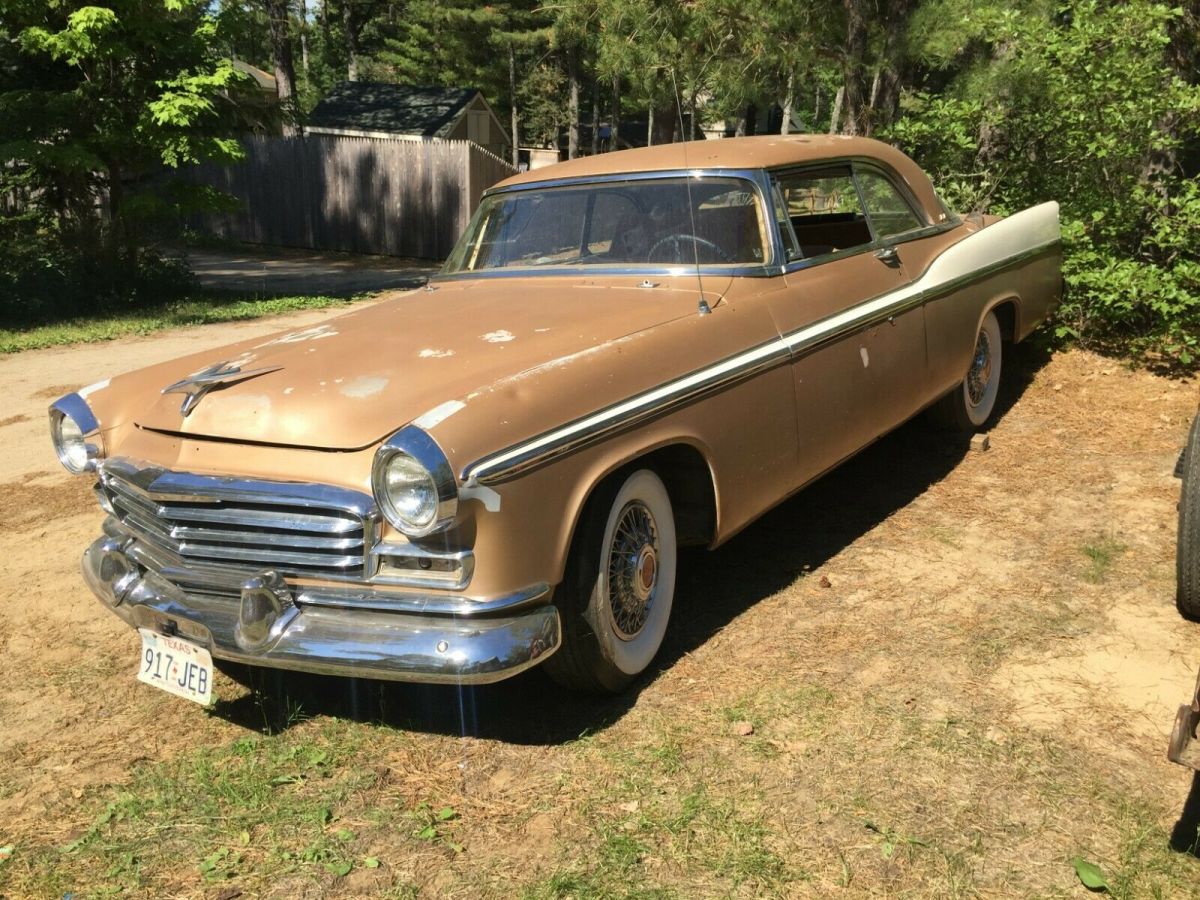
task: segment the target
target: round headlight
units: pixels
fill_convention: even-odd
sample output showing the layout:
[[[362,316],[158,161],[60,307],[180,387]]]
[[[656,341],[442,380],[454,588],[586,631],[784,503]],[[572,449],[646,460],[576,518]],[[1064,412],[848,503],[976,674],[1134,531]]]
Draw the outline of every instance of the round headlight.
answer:
[[[83,398],[76,394],[70,394],[55,402],[50,409],[50,427],[52,440],[57,456],[64,467],[73,474],[81,474],[94,468],[100,453],[98,445],[89,439],[94,438],[99,428],[98,422]]]
[[[438,503],[437,488],[432,475],[420,462],[405,453],[396,453],[386,462],[384,476],[384,498],[391,509],[394,518],[411,530],[420,531],[429,527],[436,517]]]
[[[77,473],[84,471],[88,462],[88,453],[85,439],[82,431],[74,419],[67,416],[63,416],[58,418],[58,424],[56,440],[59,456],[65,466],[70,470]]]
[[[375,496],[384,515],[391,524],[409,537],[420,537],[445,528],[452,523],[457,511],[457,484],[447,458],[433,439],[419,427],[408,426],[390,437],[380,448],[375,457],[372,479]]]

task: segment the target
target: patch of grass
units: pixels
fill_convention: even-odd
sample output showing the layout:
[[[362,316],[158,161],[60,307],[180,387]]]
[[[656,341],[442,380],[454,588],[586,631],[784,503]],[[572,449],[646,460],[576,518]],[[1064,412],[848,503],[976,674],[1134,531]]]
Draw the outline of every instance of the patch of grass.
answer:
[[[601,876],[568,872],[556,873],[528,888],[522,895],[526,900],[562,900],[581,898],[592,900],[669,900],[678,896],[675,892],[663,887],[623,883],[619,881],[610,881]]]
[[[244,737],[223,747],[198,749],[169,762],[137,769],[129,785],[97,794],[91,824],[71,839],[54,846],[28,846],[5,875],[15,895],[47,895],[113,889],[131,894],[163,896],[173,894],[179,879],[235,886],[250,893],[287,874],[318,882],[342,877],[369,858],[351,824],[343,820],[339,810],[353,806],[353,798],[373,784],[375,773],[349,764],[358,750],[358,730],[352,726],[335,726],[314,735],[296,729],[282,737]]]
[[[1110,537],[1103,537],[1095,542],[1087,544],[1080,548],[1081,552],[1090,562],[1090,566],[1084,574],[1084,578],[1093,583],[1099,583],[1103,582],[1107,573],[1115,562],[1116,558],[1126,551],[1127,546]]]
[[[184,326],[246,320],[293,311],[346,306],[374,295],[360,295],[350,298],[326,296],[232,297],[226,294],[201,294],[192,298],[155,307],[115,314],[84,317],[27,329],[0,329],[0,353],[12,353],[68,344],[99,342],[132,335],[144,335],[171,328]]]

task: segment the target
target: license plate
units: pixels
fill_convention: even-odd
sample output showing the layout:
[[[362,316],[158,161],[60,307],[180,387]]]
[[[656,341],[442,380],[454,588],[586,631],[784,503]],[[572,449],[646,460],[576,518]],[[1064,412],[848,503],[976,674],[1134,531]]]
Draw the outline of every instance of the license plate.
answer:
[[[162,635],[145,628],[138,628],[142,641],[142,652],[137,679],[176,695],[206,705],[212,701],[213,668],[211,655],[207,649],[176,637]]]

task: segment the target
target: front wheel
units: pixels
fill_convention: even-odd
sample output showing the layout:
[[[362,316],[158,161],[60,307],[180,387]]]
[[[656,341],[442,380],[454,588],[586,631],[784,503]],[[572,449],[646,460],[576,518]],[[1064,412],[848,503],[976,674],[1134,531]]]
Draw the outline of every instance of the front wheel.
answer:
[[[1200,412],[1191,425],[1188,442],[1184,451],[1177,542],[1177,608],[1187,618],[1200,621]]]
[[[939,401],[932,409],[933,417],[945,427],[958,431],[970,432],[982,428],[990,418],[994,410],[999,391],[1002,363],[1002,341],[999,323],[994,312],[989,312],[981,324],[969,370],[962,383]]]
[[[662,645],[673,602],[677,556],[675,525],[669,495],[659,476],[646,468],[600,487],[585,509],[555,601],[562,618],[562,647],[544,663],[548,674],[558,683],[570,689],[596,693],[617,693],[648,667]]]

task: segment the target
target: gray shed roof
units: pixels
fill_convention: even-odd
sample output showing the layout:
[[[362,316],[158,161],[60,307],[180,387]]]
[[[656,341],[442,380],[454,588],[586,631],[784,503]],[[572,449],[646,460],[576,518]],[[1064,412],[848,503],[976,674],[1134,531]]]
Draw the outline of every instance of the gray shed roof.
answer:
[[[478,89],[402,85],[360,81],[337,84],[317,105],[308,116],[308,125],[313,127],[440,137],[448,133],[462,110],[479,93]]]

